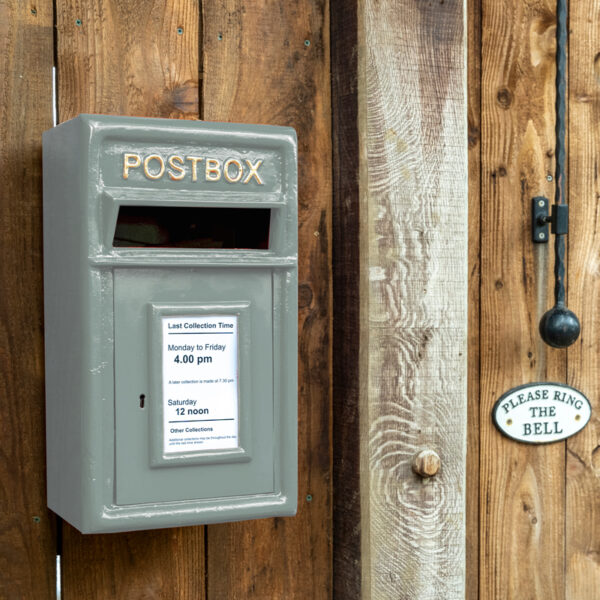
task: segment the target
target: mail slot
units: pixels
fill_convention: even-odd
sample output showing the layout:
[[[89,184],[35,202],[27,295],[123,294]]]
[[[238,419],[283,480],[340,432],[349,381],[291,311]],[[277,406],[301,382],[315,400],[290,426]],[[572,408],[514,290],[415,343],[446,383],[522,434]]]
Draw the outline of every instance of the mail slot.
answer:
[[[44,263],[48,506],[85,534],[212,523],[296,514],[297,498],[297,157],[295,132],[290,128],[89,115],[82,115],[46,132],[43,141],[44,203]]]

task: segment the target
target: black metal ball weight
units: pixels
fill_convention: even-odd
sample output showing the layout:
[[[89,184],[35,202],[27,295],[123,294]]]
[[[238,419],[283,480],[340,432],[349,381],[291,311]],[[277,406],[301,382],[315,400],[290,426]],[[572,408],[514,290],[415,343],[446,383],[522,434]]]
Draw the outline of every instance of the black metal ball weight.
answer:
[[[540,322],[539,328],[540,334],[545,343],[556,348],[566,348],[575,342],[580,333],[580,323],[576,315],[564,306],[556,305],[545,313]]]

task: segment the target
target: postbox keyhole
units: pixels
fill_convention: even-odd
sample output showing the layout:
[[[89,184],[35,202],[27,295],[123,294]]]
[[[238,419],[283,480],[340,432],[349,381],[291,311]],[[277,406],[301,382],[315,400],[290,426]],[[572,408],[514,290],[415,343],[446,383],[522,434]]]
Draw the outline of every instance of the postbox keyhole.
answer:
[[[142,408],[142,410],[145,406],[145,398],[146,398],[145,394],[141,393],[139,397],[140,408]]]

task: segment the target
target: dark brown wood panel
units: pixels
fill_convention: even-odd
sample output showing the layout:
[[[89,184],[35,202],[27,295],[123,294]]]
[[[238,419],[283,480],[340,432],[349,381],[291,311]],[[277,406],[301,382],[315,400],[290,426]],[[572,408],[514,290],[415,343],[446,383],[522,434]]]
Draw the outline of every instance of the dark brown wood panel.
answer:
[[[171,118],[197,118],[199,109],[198,92],[199,66],[199,1],[137,0],[80,0],[73,2],[57,0],[59,122],[83,112]],[[67,600],[149,599],[204,598],[204,527],[193,527],[121,534],[83,536],[65,523],[63,539],[63,597]]]
[[[337,600],[361,598],[360,452],[359,409],[359,217],[359,188],[357,175],[359,168],[358,95],[358,10],[356,1],[332,0],[331,5],[331,41],[333,152],[333,291],[335,309],[333,315],[333,346],[336,350],[333,356],[333,594]]]
[[[0,214],[0,279],[2,286],[0,297],[0,422],[2,426],[0,445],[0,598],[10,600],[46,600],[55,594],[56,547],[54,537],[54,516],[46,508],[45,475],[43,305],[42,274],[42,208],[41,135],[52,123],[53,10],[51,1],[25,2],[18,0],[0,0]]]
[[[566,534],[566,600],[593,600],[600,595],[600,353],[598,345],[600,334],[600,184],[598,177],[600,158],[600,32],[598,26],[600,15],[600,2],[596,0],[578,0],[570,3],[569,80],[569,130],[570,136],[568,182],[570,211],[568,305],[580,318],[582,326],[581,337],[568,352],[568,383],[579,389],[589,398],[592,405],[592,419],[582,432],[567,441]]]
[[[203,4],[203,119],[285,125],[296,128],[299,142],[299,508],[297,517],[212,526],[208,527],[208,596],[211,600],[232,599],[325,599],[331,595],[331,314],[331,143],[328,3],[323,1],[307,0],[285,3],[274,0],[252,3],[239,0],[225,0],[219,3],[207,2]]]
[[[100,600],[174,600],[187,599],[202,600],[205,596],[204,563],[204,527],[177,528],[127,533],[94,535],[83,535],[65,522],[63,528],[63,556],[62,599],[67,600],[95,599]]]
[[[548,348],[537,333],[540,317],[552,304],[552,244],[534,245],[531,241],[530,227],[531,197],[542,194],[553,200],[554,146],[554,71],[555,2],[548,0],[498,2],[494,0],[482,0],[481,173],[481,283],[480,546],[480,596],[482,600],[562,599],[564,595],[564,442],[536,447],[516,443],[501,436],[492,424],[490,414],[494,402],[511,387],[534,381],[566,381],[565,352]]]
[[[468,93],[469,205],[468,211],[469,225],[469,303],[468,326],[468,385],[466,495],[466,600],[479,600],[479,488],[480,370],[480,293],[481,273],[480,269],[481,235],[480,221],[481,217],[481,27],[481,0],[468,0],[467,5],[468,17],[467,46],[468,58]]]

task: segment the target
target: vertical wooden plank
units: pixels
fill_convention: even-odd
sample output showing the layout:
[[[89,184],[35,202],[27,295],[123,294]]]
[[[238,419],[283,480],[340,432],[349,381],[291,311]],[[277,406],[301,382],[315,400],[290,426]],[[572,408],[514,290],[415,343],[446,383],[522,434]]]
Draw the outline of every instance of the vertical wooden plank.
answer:
[[[321,0],[300,0],[296,2],[225,0],[219,3],[203,3],[204,57],[203,119],[295,126],[299,142],[299,507],[297,517],[212,526],[208,527],[208,597],[212,599],[323,599],[331,596],[331,441],[330,437],[331,359],[331,280],[330,276],[331,216],[331,142],[328,2]]]
[[[359,7],[359,90],[361,253],[361,385],[362,470],[363,590],[366,598],[461,599],[465,597],[465,481],[467,390],[467,127],[465,3],[459,0],[428,4],[417,0],[361,0]],[[442,466],[435,478],[422,479],[410,470],[413,456],[426,447],[440,454]]]
[[[197,118],[199,110],[198,89],[199,63],[199,0],[133,0],[103,0],[96,2],[89,0],[57,1],[59,103],[59,121],[64,121],[86,112],[168,118]]]
[[[600,335],[600,233],[598,226],[600,215],[600,183],[597,178],[600,159],[600,38],[598,27],[600,16],[600,2],[596,0],[580,0],[570,3],[569,74],[569,124],[570,144],[568,181],[570,209],[569,260],[569,282],[568,295],[569,305],[580,318],[582,325],[581,337],[569,351],[568,358],[569,383],[584,392],[592,404],[592,420],[582,432],[567,442],[566,543],[567,550],[566,571],[566,600],[592,600],[600,594],[600,385],[598,378],[600,370],[600,355],[597,342]]]
[[[63,600],[95,599],[100,600],[118,599],[137,600],[178,600],[182,598],[191,598],[201,600],[205,598],[204,563],[204,527],[177,528],[119,534],[83,535],[65,522],[63,526],[62,595]]]
[[[79,0],[72,2],[57,0],[59,121],[67,120],[82,112],[177,118],[198,118],[199,32],[199,1],[135,0]],[[83,536],[65,523],[63,543],[63,598],[68,599],[153,598],[204,598],[204,528],[200,527],[105,535]]]
[[[359,388],[359,290],[360,257],[359,252],[359,190],[357,174],[359,167],[358,104],[358,14],[356,1],[332,0],[331,5],[331,59],[332,81],[333,161],[333,296],[334,300],[333,329],[333,468],[333,597],[340,600],[361,598],[360,451]]]
[[[2,427],[0,446],[0,598],[49,599],[55,594],[56,550],[54,536],[54,516],[46,509],[44,427],[44,376],[41,207],[41,133],[52,125],[53,12],[51,0],[24,3],[17,0],[0,0],[0,78],[2,82],[0,105],[0,278],[3,283],[0,298],[0,420]]]
[[[466,494],[466,600],[479,600],[479,478],[480,450],[479,446],[480,412],[480,289],[481,277],[480,266],[481,238],[481,104],[481,8],[482,0],[467,0],[468,80],[468,145],[469,175],[468,182],[469,204],[468,212],[469,232],[468,236],[469,272],[468,357],[468,384]]]
[[[553,182],[546,179],[554,173],[554,103],[555,2],[548,0],[498,2],[483,0],[481,120],[482,124],[481,359],[481,421],[480,587],[482,600],[537,598],[564,599],[564,443],[535,447],[518,444],[502,437],[492,424],[490,414],[494,402],[504,392],[517,385],[534,381],[565,381],[565,352],[548,348],[541,340],[538,331],[539,318],[553,303],[549,284],[552,277],[551,244],[533,246],[530,231],[531,197],[542,194],[553,200]]]

